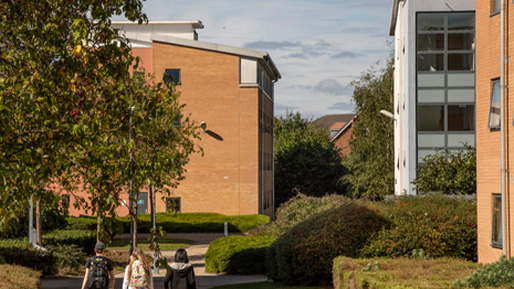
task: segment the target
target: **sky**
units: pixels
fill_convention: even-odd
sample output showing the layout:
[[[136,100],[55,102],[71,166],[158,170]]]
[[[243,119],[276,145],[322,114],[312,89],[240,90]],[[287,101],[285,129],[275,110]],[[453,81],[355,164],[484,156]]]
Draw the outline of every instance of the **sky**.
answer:
[[[392,0],[206,0],[147,0],[144,4],[144,10],[150,20],[201,20],[205,28],[197,30],[198,40],[208,42],[268,52],[283,77],[275,85],[275,116],[284,116],[286,111],[300,112],[303,118],[316,118],[329,114],[341,114],[355,112],[352,100],[353,89],[351,82],[359,79],[362,73],[372,67],[383,67],[392,50],[390,43],[394,40],[389,34]]]

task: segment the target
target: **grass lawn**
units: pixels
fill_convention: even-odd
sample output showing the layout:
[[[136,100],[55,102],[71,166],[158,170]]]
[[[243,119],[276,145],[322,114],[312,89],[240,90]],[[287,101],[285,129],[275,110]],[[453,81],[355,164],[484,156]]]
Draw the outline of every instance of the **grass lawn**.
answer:
[[[183,239],[167,239],[159,243],[161,251],[171,251],[176,250],[180,248],[185,248],[190,245],[194,241]],[[129,247],[130,239],[128,238],[124,238],[122,239],[114,239],[107,247],[108,250],[118,251],[119,250],[129,250],[130,246]],[[151,242],[145,238],[138,238],[137,243],[138,247],[144,251],[150,251],[149,246]]]
[[[221,286],[213,287],[213,289],[237,289],[235,288],[242,289],[325,289],[325,287],[309,287],[293,286],[289,286],[283,285],[279,283],[269,282],[260,282],[256,283],[239,284],[229,285],[225,285]]]

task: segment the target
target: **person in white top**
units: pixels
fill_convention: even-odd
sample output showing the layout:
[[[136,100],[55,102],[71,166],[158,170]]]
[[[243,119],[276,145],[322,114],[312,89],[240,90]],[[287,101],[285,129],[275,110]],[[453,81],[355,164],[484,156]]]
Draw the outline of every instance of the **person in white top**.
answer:
[[[122,289],[154,289],[152,271],[148,261],[142,250],[136,248],[133,253],[130,257],[130,262],[125,271],[124,279]]]

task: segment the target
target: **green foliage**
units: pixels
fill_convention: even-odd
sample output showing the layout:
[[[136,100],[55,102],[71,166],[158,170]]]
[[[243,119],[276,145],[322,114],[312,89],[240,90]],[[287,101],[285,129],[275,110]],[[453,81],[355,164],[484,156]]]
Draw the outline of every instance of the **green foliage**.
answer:
[[[100,234],[99,239],[106,243],[110,243],[115,236],[124,232],[124,224],[116,218],[110,217],[104,217],[101,223]],[[66,229],[71,230],[97,230],[97,217],[85,216],[79,217],[68,217],[66,220],[68,225],[67,225]]]
[[[350,147],[350,155],[343,161],[349,172],[340,180],[347,185],[348,194],[358,197],[364,197],[374,200],[379,200],[394,192],[394,182],[393,121],[378,113],[381,109],[393,112],[393,59],[391,58],[384,69],[372,68],[362,74],[360,80],[352,83],[355,87],[353,98],[358,116],[354,125]]]
[[[71,230],[96,230],[97,224],[97,218],[95,217],[85,216],[81,216],[79,217],[70,217],[66,218],[67,224],[68,224],[66,228],[66,229]]]
[[[85,230],[58,230],[43,234],[43,245],[46,246],[72,245],[75,245],[80,248],[84,253],[88,254],[92,254],[94,251],[94,247],[96,243],[96,235],[95,231]]]
[[[276,239],[270,236],[231,236],[218,239],[211,243],[205,257],[206,272],[215,273],[242,274],[265,274],[265,260],[266,250],[271,243]]]
[[[434,154],[426,156],[422,160],[426,163],[418,168],[418,177],[413,182],[416,189],[420,192],[438,191],[444,194],[474,194],[476,191],[476,150],[465,144],[466,150],[451,152],[447,150],[436,150]]]
[[[330,140],[328,135],[325,130],[306,119],[302,119],[300,113],[296,113],[288,112],[285,117],[275,118],[274,141],[275,183],[275,203],[277,206],[294,196],[299,192],[312,196],[321,196],[333,193],[344,193],[344,188],[338,184],[338,179],[345,174],[345,170],[341,163],[341,158],[338,151],[335,146]]]
[[[514,283],[514,259],[507,260],[503,255],[499,261],[489,264],[483,266],[464,279],[456,281],[454,284],[457,287],[477,288],[481,288],[487,286],[495,287],[506,286],[512,286]]]
[[[373,257],[427,256],[431,258],[448,257],[464,258],[473,261],[477,261],[477,227],[476,206],[475,202],[459,198],[454,198],[437,194],[439,195],[415,196],[403,197],[377,203],[381,215],[388,219],[388,225],[374,235],[361,252],[362,256]]]
[[[32,289],[41,287],[40,272],[25,267],[13,265],[4,264],[0,264],[0,288],[21,289]]]
[[[20,240],[11,240],[0,240],[0,264],[9,264],[27,267],[37,271],[41,271],[43,275],[52,275],[57,272],[56,259],[51,253],[44,253],[33,248],[28,242]]]
[[[226,216],[221,214],[213,213],[156,213],[156,222],[157,226],[162,227],[163,231],[174,233],[184,233],[201,232],[205,233],[216,232],[224,232],[224,222],[228,222],[229,232],[246,232],[260,225],[269,223],[269,217],[261,215]],[[149,232],[152,227],[151,216],[147,214],[139,216],[138,227],[138,232]],[[119,220],[124,224],[124,232],[128,233],[130,229],[130,217],[120,217]]]
[[[56,264],[60,269],[67,268],[76,270],[80,268],[80,267],[84,265],[84,260],[86,259],[86,255],[81,248],[74,244],[69,245],[69,244],[65,245],[57,244],[58,245],[49,246],[48,248],[56,259]]]
[[[283,234],[283,233],[297,224],[315,215],[324,211],[338,207],[347,202],[353,202],[349,198],[335,194],[322,197],[313,197],[302,194],[298,194],[298,195],[290,199],[279,207],[276,213],[276,220],[268,224],[260,226],[249,232],[253,235],[271,235],[278,237]]]
[[[338,207],[313,216],[293,227],[277,239],[269,248],[266,255],[266,268],[268,277],[273,280],[284,284],[309,285],[315,285],[319,284],[326,285],[332,282],[331,272],[333,259],[338,256],[358,257],[359,251],[367,241],[371,234],[379,230],[384,225],[384,219],[373,210],[355,201],[345,203]]]

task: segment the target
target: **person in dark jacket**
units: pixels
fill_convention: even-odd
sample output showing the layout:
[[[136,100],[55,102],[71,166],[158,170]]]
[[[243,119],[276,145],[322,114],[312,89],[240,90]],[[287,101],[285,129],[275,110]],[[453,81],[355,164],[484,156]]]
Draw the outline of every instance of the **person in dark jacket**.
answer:
[[[175,254],[174,259],[174,263],[170,264],[171,270],[167,274],[164,281],[164,289],[196,289],[196,280],[193,267],[190,263],[185,249],[178,249]]]

